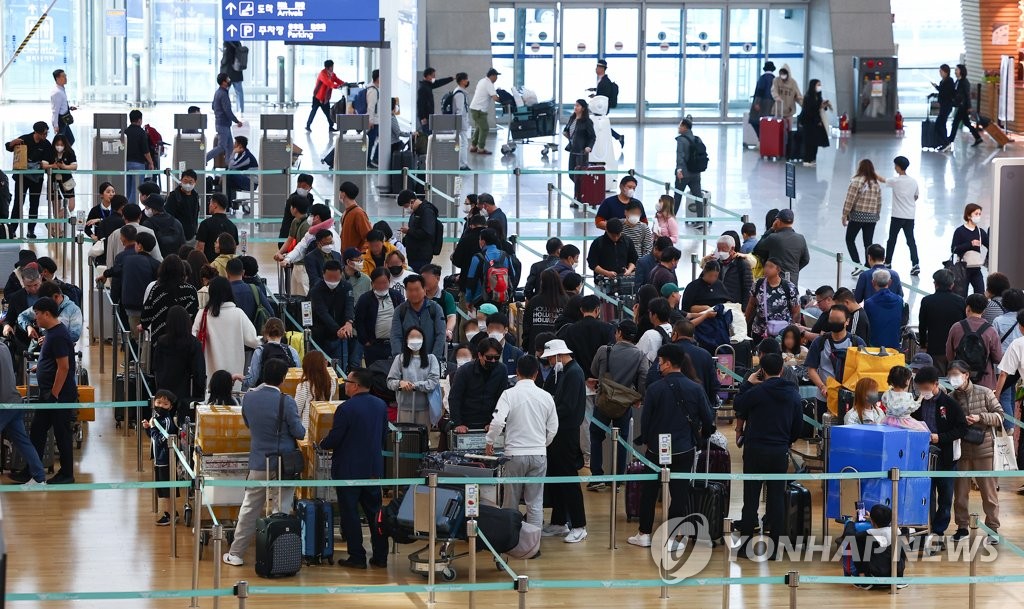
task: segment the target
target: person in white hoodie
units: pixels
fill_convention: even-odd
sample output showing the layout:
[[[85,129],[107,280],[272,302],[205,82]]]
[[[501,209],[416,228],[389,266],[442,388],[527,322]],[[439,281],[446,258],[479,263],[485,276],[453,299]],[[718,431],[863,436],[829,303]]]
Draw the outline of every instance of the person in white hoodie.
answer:
[[[535,380],[539,371],[539,361],[531,355],[523,355],[517,362],[517,383],[511,388],[503,392],[498,401],[486,438],[486,454],[493,455],[495,442],[504,431],[504,456],[511,459],[505,466],[505,475],[512,477],[544,477],[547,473],[547,446],[553,441],[558,429],[558,419],[555,403],[550,393],[537,386]],[[527,507],[526,522],[540,528],[543,524],[543,484],[539,482],[527,484],[506,484],[502,505],[505,509],[518,509],[521,497]]]

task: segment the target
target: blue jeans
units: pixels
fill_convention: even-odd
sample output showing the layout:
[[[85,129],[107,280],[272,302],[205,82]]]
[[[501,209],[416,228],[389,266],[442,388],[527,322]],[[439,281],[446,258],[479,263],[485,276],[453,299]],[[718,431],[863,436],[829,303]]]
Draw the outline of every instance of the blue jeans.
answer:
[[[126,177],[126,193],[129,203],[137,203],[138,195],[137,186],[144,180],[145,176],[138,174],[133,174],[129,173]],[[129,171],[146,170],[146,164],[137,162],[126,162],[126,169]]]
[[[590,428],[590,440],[591,444],[590,455],[590,465],[591,473],[597,476],[604,475],[603,464],[603,452],[602,447],[606,437],[606,432],[592,422]],[[630,426],[632,415],[631,409],[622,416],[613,420],[608,419],[599,409],[595,408],[593,418],[608,427],[618,427],[620,437],[628,440],[630,436]],[[626,462],[626,447],[618,442],[616,457],[616,474],[625,474]]]
[[[320,344],[320,346],[328,357],[341,363],[343,369],[347,369],[348,361],[348,340],[335,338],[329,341],[324,344]]]
[[[1002,408],[1005,413],[1016,416],[1015,403],[1014,399],[1016,391],[1014,387],[1006,387],[999,396],[999,401]],[[1011,421],[1004,419],[1003,425],[1005,430],[1009,433],[1013,433],[1014,425]]]
[[[954,489],[954,478],[932,478],[932,516],[931,521],[932,533],[938,535],[944,535],[950,523]],[[956,463],[951,469],[956,470]]]
[[[378,156],[377,150],[374,148],[378,140],[379,130],[379,125],[375,125],[367,131],[368,142],[367,153],[367,163],[373,163],[377,162]]]
[[[41,460],[24,426],[24,410],[8,410],[0,411],[0,430],[7,435],[15,449],[19,451],[25,460],[31,477],[38,482],[45,482],[45,470]]]
[[[75,142],[75,138],[71,130],[71,126],[66,124],[62,124],[58,134],[63,135],[67,139],[68,145],[73,146]]]
[[[339,522],[342,534],[346,540],[349,559],[359,562],[365,562],[368,554],[363,546],[362,530],[359,513],[361,507],[369,526],[372,556],[375,562],[387,563],[388,539],[380,533],[375,523],[382,504],[381,487],[336,487],[339,509]]]
[[[223,154],[227,160],[230,158],[233,148],[233,137],[230,123],[225,125],[216,124],[215,128],[218,140],[216,146],[212,147],[207,153],[205,160],[208,162],[219,154]]]
[[[243,82],[233,81],[231,84],[235,91],[237,99],[238,106],[240,112],[244,112],[244,97]]]
[[[348,355],[348,366],[346,366],[346,373],[350,367],[354,368],[361,367],[361,363],[363,358],[363,344],[358,340],[350,340],[349,342]]]

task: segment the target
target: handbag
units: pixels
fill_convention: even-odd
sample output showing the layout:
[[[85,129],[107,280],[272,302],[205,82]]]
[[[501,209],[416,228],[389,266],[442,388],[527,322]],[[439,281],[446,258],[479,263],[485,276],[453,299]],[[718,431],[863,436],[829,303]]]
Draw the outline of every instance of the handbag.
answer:
[[[61,184],[62,190],[65,192],[70,192],[74,190],[76,186],[76,182],[73,177],[69,177],[62,181]]]
[[[780,335],[791,322],[784,320],[773,320],[769,319],[769,314],[767,304],[767,292],[768,286],[767,279],[764,279],[761,302],[762,307],[766,323],[766,332],[768,336],[774,337]]]
[[[994,439],[993,462],[992,471],[1013,471],[1017,470],[1017,463],[1014,444],[1012,435],[1008,434],[1002,426],[993,426],[992,431]]]
[[[985,428],[974,426],[969,426],[962,437],[962,441],[974,445],[981,445],[985,439]]]
[[[58,120],[59,124],[63,126],[70,125],[74,123],[74,118],[72,114],[69,110],[59,115]]]
[[[865,183],[858,192],[848,216],[849,221],[861,223],[873,223],[878,221],[877,215],[869,212],[857,210],[857,207],[860,197],[867,189],[868,185]]]
[[[618,419],[626,414],[632,406],[642,399],[641,394],[632,388],[616,382],[611,378],[609,366],[610,362],[606,358],[605,368],[600,377],[600,381],[597,388],[596,405],[598,409],[603,415],[612,420]],[[610,347],[605,345],[606,357],[610,356]]]
[[[985,257],[981,251],[976,251],[972,249],[965,252],[962,257],[962,260],[967,268],[979,268],[984,265]],[[978,230],[978,240],[981,240],[981,230],[979,226]]]
[[[208,309],[204,309],[198,331],[196,335],[197,339],[200,343],[202,349],[204,352],[209,339],[207,325]]]
[[[295,480],[300,479],[305,469],[305,459],[302,452],[294,441],[295,447],[291,450],[276,454],[280,460],[281,480]],[[280,443],[280,439],[283,422],[284,398],[284,393],[281,393],[279,401],[278,423],[277,432],[278,446]]]

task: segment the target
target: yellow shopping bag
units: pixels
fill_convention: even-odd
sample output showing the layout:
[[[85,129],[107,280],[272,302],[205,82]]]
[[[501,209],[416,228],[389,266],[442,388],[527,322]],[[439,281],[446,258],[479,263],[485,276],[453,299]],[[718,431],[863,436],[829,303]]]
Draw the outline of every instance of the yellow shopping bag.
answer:
[[[843,379],[843,385],[852,390],[861,378],[870,378],[876,381],[881,389],[887,387],[888,374],[893,367],[901,367],[906,366],[906,357],[900,352],[883,348],[867,348],[863,347],[857,349],[851,348],[846,351]]]

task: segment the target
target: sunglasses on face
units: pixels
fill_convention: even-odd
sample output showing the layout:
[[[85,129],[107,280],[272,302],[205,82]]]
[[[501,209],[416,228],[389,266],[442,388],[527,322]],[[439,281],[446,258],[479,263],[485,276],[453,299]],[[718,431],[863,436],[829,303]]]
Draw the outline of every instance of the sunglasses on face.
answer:
[[[494,355],[492,356],[485,356],[485,360],[491,362],[496,362],[500,361],[500,355]]]

